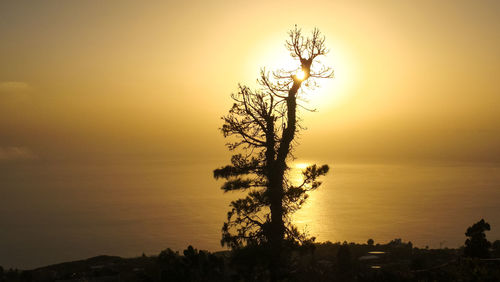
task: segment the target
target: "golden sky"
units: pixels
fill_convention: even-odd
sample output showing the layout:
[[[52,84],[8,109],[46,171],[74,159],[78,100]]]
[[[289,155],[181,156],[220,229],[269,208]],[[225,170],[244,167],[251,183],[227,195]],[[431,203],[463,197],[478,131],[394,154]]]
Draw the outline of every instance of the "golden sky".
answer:
[[[318,109],[317,113],[304,113],[304,123],[309,129],[301,134],[298,157],[339,161],[427,161],[448,162],[465,161],[500,162],[500,88],[498,81],[500,74],[500,1],[478,1],[242,1],[128,1],[1,1],[0,9],[0,161],[23,159],[176,159],[189,158],[226,159],[225,142],[217,129],[221,124],[220,118],[231,106],[230,93],[235,91],[238,82],[254,85],[260,67],[277,68],[285,63],[287,54],[283,45],[288,31],[296,24],[307,32],[316,26],[325,34],[330,52],[325,62],[334,67],[336,78],[311,93],[310,106]]]

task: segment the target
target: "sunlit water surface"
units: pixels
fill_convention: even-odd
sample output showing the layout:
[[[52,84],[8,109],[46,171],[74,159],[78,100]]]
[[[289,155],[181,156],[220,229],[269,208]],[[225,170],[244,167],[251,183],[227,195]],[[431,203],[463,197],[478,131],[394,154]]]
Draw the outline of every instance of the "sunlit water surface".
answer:
[[[238,195],[228,193],[224,194],[219,188],[222,183],[212,179],[212,170],[225,162],[193,162],[152,162],[128,164],[84,165],[17,164],[3,167],[0,176],[0,265],[7,267],[29,268],[103,254],[124,256],[153,255],[168,247],[181,251],[190,244],[201,249],[220,250],[220,229],[228,210],[228,203]],[[331,172],[323,179],[324,185],[311,194],[309,201],[294,217],[301,230],[305,230],[319,241],[345,241],[364,242],[371,237],[379,244],[397,237],[421,247],[456,247],[463,244],[465,229],[483,217],[491,224],[492,230],[487,235],[490,240],[500,239],[500,167],[484,165],[448,165],[444,166],[406,165],[364,165],[331,163]],[[296,171],[291,174],[298,179]]]

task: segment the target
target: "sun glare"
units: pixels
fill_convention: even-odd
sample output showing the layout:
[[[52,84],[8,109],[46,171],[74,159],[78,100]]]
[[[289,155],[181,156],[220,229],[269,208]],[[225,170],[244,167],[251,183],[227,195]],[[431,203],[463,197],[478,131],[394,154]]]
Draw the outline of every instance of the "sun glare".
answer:
[[[305,76],[306,78],[306,73],[301,69],[299,69],[296,73],[296,75],[297,79],[302,80],[304,80]]]
[[[295,169],[302,170],[306,169],[309,165],[310,167],[310,164],[305,162],[301,162],[303,163],[295,163],[294,166]]]
[[[319,58],[320,63],[333,68],[334,72],[334,79],[319,79],[309,78],[306,82],[310,85],[314,85],[319,86],[308,89],[304,88],[305,90],[302,96],[307,103],[309,108],[319,108],[325,111],[329,105],[340,103],[345,98],[349,97],[348,92],[352,92],[354,84],[353,77],[358,76],[354,72],[356,68],[355,60],[350,56],[350,52],[344,48],[340,42],[334,42],[330,52],[326,56]],[[263,40],[255,46],[253,54],[249,54],[247,65],[247,77],[255,77],[255,74],[259,73],[261,67],[265,67],[266,71],[281,70],[288,71],[295,74],[297,79],[304,80],[306,74],[301,70],[299,60],[291,58],[289,53],[285,51],[280,41],[275,36],[267,40]],[[319,64],[313,67],[320,68]]]
[[[308,167],[310,166],[310,163],[304,162],[297,162],[292,164],[290,174],[291,172],[291,178],[292,182],[296,185],[300,184],[303,180],[303,176],[302,172]]]

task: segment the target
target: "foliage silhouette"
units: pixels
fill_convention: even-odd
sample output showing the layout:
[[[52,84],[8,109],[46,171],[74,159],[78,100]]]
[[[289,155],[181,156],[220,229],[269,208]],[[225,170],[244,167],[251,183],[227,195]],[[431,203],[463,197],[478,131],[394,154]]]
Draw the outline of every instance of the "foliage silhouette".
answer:
[[[158,257],[158,262],[161,266],[160,281],[222,281],[224,274],[224,264],[223,259],[203,250],[199,251],[191,246],[187,246],[189,247],[183,251],[183,256],[180,256],[179,253],[175,252],[170,249],[167,249],[161,252]]]
[[[373,260],[360,259],[374,249],[366,244],[333,242],[316,243],[301,246],[288,253],[292,258],[289,272],[284,281],[460,281],[500,281],[500,261],[496,260],[462,257],[459,253],[459,249],[426,249],[413,247],[410,242],[404,243],[399,238],[385,244],[376,244],[377,250],[386,253]],[[80,281],[205,281],[268,281],[270,274],[265,248],[256,245],[233,250],[213,253],[196,249],[190,246],[182,252],[175,252],[170,249],[166,249],[156,256],[141,256],[130,258],[123,258],[112,256],[100,256],[82,260],[62,263],[29,270],[4,269],[3,276],[0,267],[0,281],[17,282]],[[492,249],[497,249],[500,241],[496,240]],[[374,263],[382,268],[373,269]]]
[[[370,246],[373,246],[374,244],[374,240],[370,238],[370,239],[367,240],[367,244]]]
[[[351,281],[352,279],[352,272],[353,268],[352,263],[352,257],[351,252],[349,248],[349,246],[346,241],[344,244],[342,244],[338,250],[337,255],[337,270],[338,276],[340,279],[340,281]]]
[[[485,222],[483,218],[481,220],[471,226],[467,230],[465,234],[468,238],[465,243],[464,255],[468,257],[487,258],[490,256],[489,251],[490,246],[491,248],[491,244],[486,238],[485,231],[489,231],[490,227],[489,223]]]
[[[329,168],[326,164],[321,166],[314,165],[307,167],[303,172],[303,183],[293,184],[288,175],[289,167],[287,161],[293,157],[292,152],[296,144],[295,137],[297,132],[302,129],[297,116],[297,106],[301,106],[298,101],[305,88],[313,88],[317,86],[316,79],[333,77],[333,72],[330,68],[322,66],[316,59],[328,53],[324,43],[325,39],[320,33],[318,29],[314,29],[310,37],[305,38],[296,26],[289,34],[286,46],[292,58],[298,61],[303,76],[295,75],[296,70],[281,69],[270,73],[263,69],[258,80],[261,90],[251,90],[248,86],[240,85],[237,93],[231,96],[234,102],[228,114],[222,117],[223,123],[221,130],[225,137],[234,137],[233,141],[227,144],[230,150],[241,150],[231,157],[231,164],[214,170],[214,177],[227,179],[221,188],[225,191],[249,191],[246,197],[233,201],[222,229],[222,244],[235,248],[251,245],[269,245],[273,264],[280,260],[280,256],[285,240],[290,244],[300,244],[313,240],[302,233],[291,223],[290,215],[301,207],[308,197],[307,192],[317,189],[321,183],[317,179],[328,172]]]
[[[500,258],[500,240],[495,240],[492,244],[492,253],[493,257],[498,258]]]

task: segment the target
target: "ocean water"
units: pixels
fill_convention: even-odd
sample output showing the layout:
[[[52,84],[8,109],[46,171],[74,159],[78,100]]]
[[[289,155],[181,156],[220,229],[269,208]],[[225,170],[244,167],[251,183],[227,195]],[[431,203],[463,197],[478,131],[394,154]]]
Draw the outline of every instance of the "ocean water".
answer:
[[[61,262],[86,258],[102,254],[130,257],[143,254],[153,255],[168,247],[180,251],[190,244],[197,248],[214,251],[223,249],[220,245],[220,229],[225,218],[230,201],[237,198],[239,194],[223,193],[219,188],[222,182],[212,179],[212,170],[226,162],[222,161],[191,162],[187,161],[152,162],[107,164],[53,164],[41,163],[4,165],[0,174],[0,266],[26,269]],[[492,230],[486,234],[490,240],[500,239],[500,167],[491,165],[344,164],[331,162],[331,172],[323,179],[323,185],[312,193],[307,204],[293,216],[298,226],[320,241],[343,241],[364,242],[371,237],[379,244],[399,237],[420,247],[457,247],[463,244],[466,227],[483,218],[491,224]],[[291,176],[300,179],[299,169],[308,162],[297,162]]]

